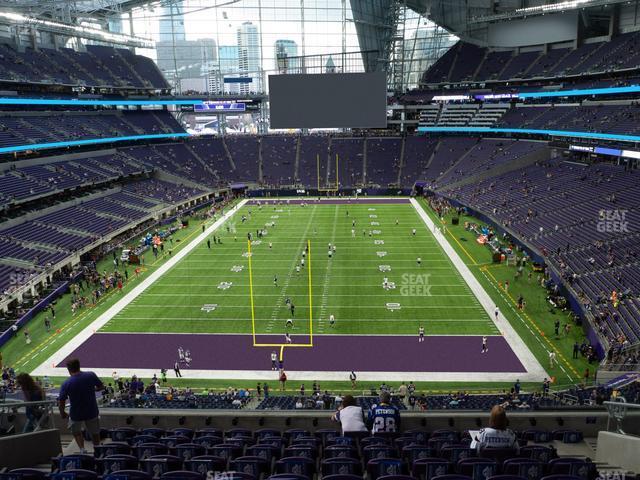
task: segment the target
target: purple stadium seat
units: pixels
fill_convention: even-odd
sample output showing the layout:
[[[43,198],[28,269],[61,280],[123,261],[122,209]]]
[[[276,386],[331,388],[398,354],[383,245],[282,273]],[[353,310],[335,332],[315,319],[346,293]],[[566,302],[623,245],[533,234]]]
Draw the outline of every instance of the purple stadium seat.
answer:
[[[126,454],[113,454],[97,459],[97,470],[100,475],[106,475],[121,470],[134,470],[138,468],[138,460],[135,456]]]
[[[579,477],[585,480],[593,480],[596,475],[596,470],[594,464],[589,460],[579,458],[565,457],[553,459],[548,462],[548,473],[551,475],[559,474]]]
[[[189,460],[185,461],[184,465],[188,470],[204,474],[211,471],[213,472],[224,471],[228,469],[228,460],[224,458],[211,455],[203,455],[201,456],[193,457]]]
[[[408,472],[405,464],[402,460],[395,458],[373,458],[366,463],[366,470],[368,475],[371,480],[377,480],[379,477],[393,475],[404,475]]]
[[[164,480],[191,480],[189,479],[199,480],[197,479],[204,480],[206,476],[197,472],[180,470],[182,471],[173,471],[162,474],[160,478]]]
[[[354,458],[339,458],[335,457],[322,460],[321,467],[322,476],[333,475],[342,475],[346,474],[353,475],[362,475],[362,465],[360,461]]]
[[[331,445],[324,448],[323,453],[323,459],[342,458],[359,458],[358,452],[355,447],[344,445]]]
[[[143,443],[135,446],[134,450],[138,459],[143,460],[152,456],[159,455],[163,455],[168,453],[168,448],[167,446],[157,442],[150,443]]]
[[[380,458],[395,458],[399,455],[396,449],[386,444],[378,444],[366,446],[362,449],[362,453],[364,462],[366,463],[373,459]]]
[[[71,469],[56,473],[52,473],[49,478],[55,480],[97,480],[98,476],[96,472],[91,470],[79,469]]]
[[[172,454],[176,455],[184,461],[190,460],[191,458],[196,457],[207,454],[207,449],[203,445],[194,443],[185,443],[176,445],[175,447],[171,449]]]
[[[526,458],[513,458],[504,460],[502,470],[503,474],[512,475],[522,477],[528,480],[539,480],[544,474],[545,465],[543,462]]]
[[[253,475],[256,479],[261,477],[261,475],[268,473],[270,466],[270,462],[261,457],[255,456],[241,456],[230,461],[230,468],[235,471],[241,472]]]
[[[456,468],[458,473],[469,476],[474,480],[486,480],[497,473],[498,469],[498,465],[495,460],[484,458],[466,458],[459,461]]]
[[[46,478],[46,474],[40,470],[29,468],[17,468],[19,469],[14,469],[8,472],[0,473],[0,480],[43,480]]]
[[[311,480],[307,477],[302,475],[298,475],[285,473],[283,474],[276,474],[269,476],[267,480]]]
[[[140,461],[140,463],[144,471],[156,479],[160,478],[162,474],[172,471],[182,470],[182,462],[180,458],[174,455],[167,455],[155,455]]]
[[[546,463],[553,459],[553,458],[557,458],[557,453],[553,447],[536,445],[529,445],[520,448],[520,456],[525,457],[536,460]]]
[[[275,462],[275,473],[282,474],[290,473],[298,475],[306,476],[310,478],[315,474],[315,461],[309,458],[303,457],[285,457]]]
[[[432,458],[424,458],[414,461],[411,467],[412,476],[420,479],[421,480],[430,480],[434,477],[445,475],[449,473],[451,469],[451,463],[443,459],[434,457]]]
[[[130,470],[123,470],[117,471],[103,477],[103,480],[151,480],[152,476],[141,470],[132,469]]]
[[[197,436],[191,441],[195,444],[201,445],[206,448],[210,448],[216,445],[222,444],[223,440],[222,437],[210,435],[206,435],[202,436]]]
[[[384,476],[378,477],[378,480],[417,480],[413,477],[408,475],[388,475]]]
[[[336,475],[331,475],[325,476],[324,475],[323,480],[362,480],[362,477],[357,475],[346,475],[338,474]]]

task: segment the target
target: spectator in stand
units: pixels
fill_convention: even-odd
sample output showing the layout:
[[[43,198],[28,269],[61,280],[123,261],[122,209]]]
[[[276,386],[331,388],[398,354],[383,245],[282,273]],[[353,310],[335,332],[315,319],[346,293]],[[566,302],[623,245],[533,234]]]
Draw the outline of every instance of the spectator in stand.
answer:
[[[280,371],[279,379],[281,386],[281,391],[285,391],[286,384],[287,378],[286,374],[283,368]]]
[[[333,421],[338,422],[342,425],[342,431],[343,435],[353,432],[366,432],[367,428],[364,422],[364,414],[362,408],[356,405],[356,401],[352,395],[346,395],[342,400],[341,406],[340,406],[335,414],[331,418]]]
[[[372,405],[368,415],[368,423],[371,429],[372,434],[389,432],[393,433],[399,431],[400,423],[400,414],[398,408],[391,404],[391,396],[389,392],[381,387],[381,391],[379,399],[379,403]]]
[[[501,405],[496,405],[492,408],[490,416],[489,427],[482,429],[479,433],[473,440],[472,447],[477,447],[478,451],[484,448],[514,448],[518,451],[519,447],[515,433],[507,428],[507,418],[505,409]]]
[[[40,385],[38,385],[30,375],[26,373],[21,373],[16,378],[16,382],[22,391],[25,402],[37,402],[42,401],[46,398],[44,392]],[[36,422],[41,418],[43,412],[42,412],[41,408],[31,406],[26,408],[26,422],[23,428],[22,433],[30,432],[34,430]]]
[[[70,376],[61,386],[59,397],[59,407],[60,415],[63,420],[69,418],[69,427],[82,454],[86,452],[82,428],[83,424],[86,431],[91,437],[94,446],[100,444],[100,437],[99,412],[95,393],[103,390],[104,386],[94,372],[84,372],[80,370],[80,361],[74,358],[69,360],[66,365]],[[70,414],[65,411],[67,398],[70,402]]]

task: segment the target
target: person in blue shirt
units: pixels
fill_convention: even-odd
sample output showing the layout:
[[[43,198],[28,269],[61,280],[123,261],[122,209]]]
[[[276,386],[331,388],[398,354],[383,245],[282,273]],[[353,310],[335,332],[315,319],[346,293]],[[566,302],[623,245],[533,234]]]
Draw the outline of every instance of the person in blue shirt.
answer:
[[[94,372],[84,372],[80,370],[80,360],[71,358],[66,365],[70,376],[62,385],[59,395],[59,409],[62,420],[69,418],[69,427],[79,448],[81,453],[86,453],[82,429],[83,425],[91,437],[94,446],[100,444],[99,412],[95,394],[105,388]],[[70,413],[66,413],[66,402],[68,398],[70,405]]]
[[[391,404],[391,397],[388,391],[382,391],[379,398],[379,403],[372,405],[368,414],[368,424],[371,429],[372,434],[388,432],[392,433],[399,431],[400,425],[400,414],[398,408]]]

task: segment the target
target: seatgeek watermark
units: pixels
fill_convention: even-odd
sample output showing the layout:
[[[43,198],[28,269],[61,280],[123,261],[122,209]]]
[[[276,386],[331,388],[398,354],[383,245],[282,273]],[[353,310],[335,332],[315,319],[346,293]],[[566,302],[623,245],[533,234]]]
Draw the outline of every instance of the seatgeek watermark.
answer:
[[[628,210],[624,209],[604,209],[599,211],[598,216],[598,220],[596,224],[597,231],[601,233],[629,233],[629,227],[627,218]]]
[[[412,274],[406,273],[402,275],[399,291],[402,296],[431,296],[431,289],[430,278],[431,274]]]

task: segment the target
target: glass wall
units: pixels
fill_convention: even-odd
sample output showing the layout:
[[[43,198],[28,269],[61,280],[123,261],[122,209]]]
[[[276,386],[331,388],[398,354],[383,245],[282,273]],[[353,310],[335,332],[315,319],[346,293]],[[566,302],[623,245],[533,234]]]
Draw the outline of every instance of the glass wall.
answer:
[[[273,72],[288,73],[307,72],[307,64],[316,73],[321,69],[328,71],[362,71],[364,66],[355,53],[363,50],[358,42],[350,0],[184,0],[166,6],[134,10],[132,23],[125,19],[123,29],[132,24],[135,34],[153,39],[156,43],[156,49],[140,52],[155,59],[180,94],[189,91],[235,94],[265,92],[267,88],[266,76]],[[407,9],[399,28],[405,37],[403,58],[406,88],[417,87],[420,74],[452,44],[455,38],[417,13]],[[389,22],[388,17],[376,19],[379,24]],[[319,56],[323,58],[305,60],[299,57]]]

